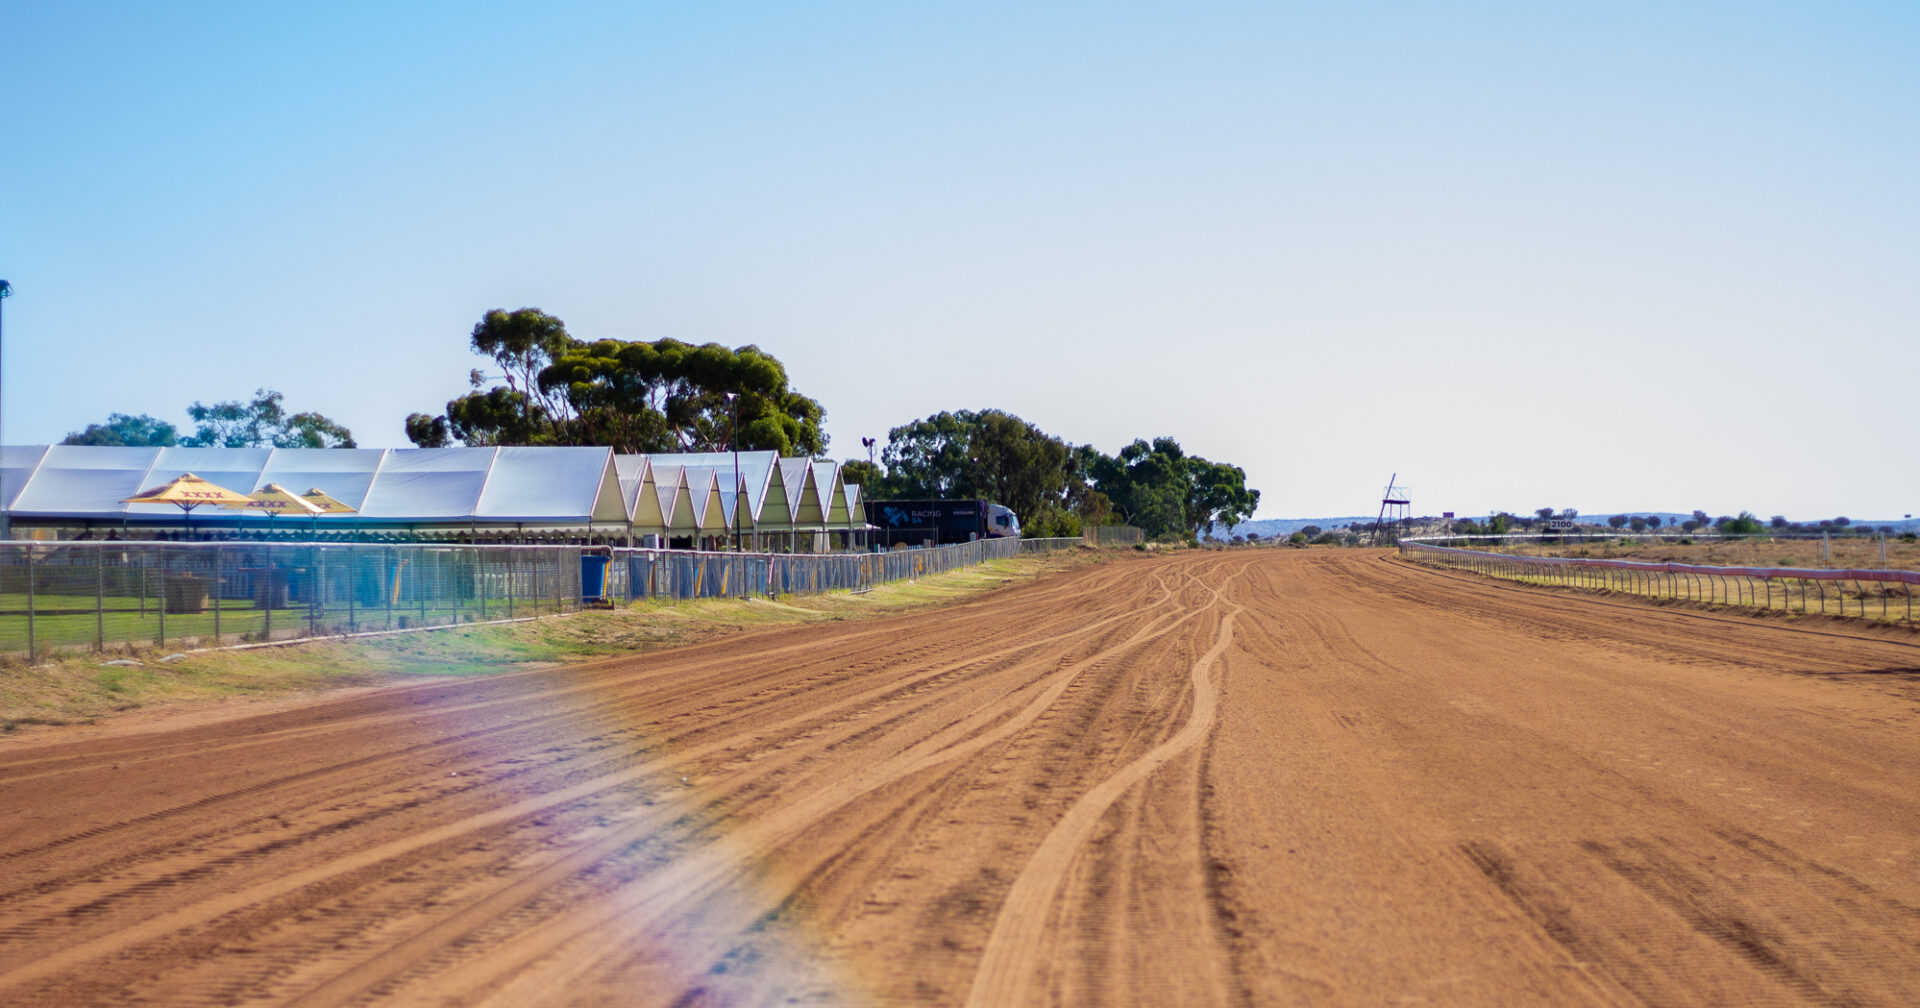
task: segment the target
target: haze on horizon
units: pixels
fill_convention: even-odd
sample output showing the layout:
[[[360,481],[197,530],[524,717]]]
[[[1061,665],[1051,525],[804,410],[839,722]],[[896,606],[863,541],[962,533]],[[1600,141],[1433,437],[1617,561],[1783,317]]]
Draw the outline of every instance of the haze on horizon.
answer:
[[[0,32],[0,93],[7,93],[0,276],[6,278],[0,440],[46,444],[119,411],[183,423],[188,403],[244,398],[263,385],[348,426],[363,446],[406,446],[400,422],[466,390],[469,329],[487,308],[536,306],[563,318],[575,337],[756,343],[786,363],[794,387],[825,405],[834,458],[864,457],[859,439],[944,409],[1003,408],[1064,439],[1114,452],[1134,437],[1174,436],[1188,451],[1245,467],[1265,517],[1372,514],[1390,473],[1413,487],[1416,513],[1576,508],[1886,519],[1920,510],[1920,471],[1905,444],[1919,316],[1920,7],[1886,0],[1846,4],[1218,3],[1145,8],[1082,3],[964,5],[340,4],[321,9],[238,3],[20,5]]]

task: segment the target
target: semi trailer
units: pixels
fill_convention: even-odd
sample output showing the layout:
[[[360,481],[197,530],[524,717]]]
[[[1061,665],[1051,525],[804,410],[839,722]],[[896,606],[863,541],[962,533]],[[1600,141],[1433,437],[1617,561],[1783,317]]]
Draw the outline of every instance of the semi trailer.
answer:
[[[1017,516],[1004,506],[982,499],[948,499],[944,500],[901,500],[864,502],[868,523],[879,528],[874,540],[885,545],[931,543],[945,545],[995,537],[1019,537],[1021,533]]]

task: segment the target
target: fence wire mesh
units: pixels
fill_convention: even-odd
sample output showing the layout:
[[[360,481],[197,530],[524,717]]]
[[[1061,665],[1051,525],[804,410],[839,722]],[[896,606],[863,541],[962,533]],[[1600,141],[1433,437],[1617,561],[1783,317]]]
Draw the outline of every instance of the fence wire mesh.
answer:
[[[1074,547],[1080,541],[995,539],[940,548],[882,553],[810,555],[687,552],[604,547],[132,542],[0,542],[0,655],[19,658],[72,650],[181,649],[529,618],[646,599],[766,596],[866,589],[1024,553]]]
[[[1773,610],[1802,615],[1822,615],[1912,623],[1915,588],[1920,585],[1920,572],[1864,569],[1812,569],[1777,567],[1719,567],[1673,563],[1530,556],[1481,551],[1403,540],[1399,547],[1402,556],[1423,564],[1471,571],[1482,575],[1522,583],[1635,595],[1659,601],[1679,601],[1715,606]]]

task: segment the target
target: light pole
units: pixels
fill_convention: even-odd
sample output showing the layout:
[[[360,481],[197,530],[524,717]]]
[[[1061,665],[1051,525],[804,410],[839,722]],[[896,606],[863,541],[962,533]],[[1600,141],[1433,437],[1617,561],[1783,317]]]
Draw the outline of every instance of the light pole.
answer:
[[[731,409],[731,435],[734,469],[734,478],[731,492],[735,499],[734,516],[734,549],[737,553],[741,548],[740,477],[737,420],[738,420],[737,393],[728,391],[726,395]]]
[[[874,451],[877,439],[870,437],[862,437],[863,446],[868,450],[870,467],[869,472],[869,479],[877,474],[877,465],[874,459]],[[868,548],[872,548],[872,532],[865,532]],[[859,516],[863,526],[868,524],[863,516]],[[873,488],[867,486],[863,491]]]
[[[0,539],[10,538],[10,526],[8,515],[4,512],[0,512]],[[4,300],[12,295],[12,288],[6,280],[0,278],[0,305],[4,305]],[[3,356],[4,341],[3,336],[3,310],[0,310],[0,356]],[[0,444],[4,444],[4,437],[0,435]],[[0,381],[0,388],[3,388],[3,381]],[[2,375],[4,369],[0,369]],[[2,402],[4,396],[0,396]]]

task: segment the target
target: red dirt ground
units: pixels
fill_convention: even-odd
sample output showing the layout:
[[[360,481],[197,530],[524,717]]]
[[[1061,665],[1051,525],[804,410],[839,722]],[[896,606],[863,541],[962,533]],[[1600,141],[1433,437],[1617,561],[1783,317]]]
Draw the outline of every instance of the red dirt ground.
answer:
[[[0,742],[0,1003],[12,1005],[1386,1005],[1914,1005],[1920,991],[1920,647],[1848,634],[1528,592],[1404,566],[1371,552],[1262,550],[1180,554],[1086,567],[947,608],[862,623],[783,628],[635,658],[366,692],[225,720],[149,721]]]

